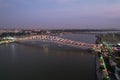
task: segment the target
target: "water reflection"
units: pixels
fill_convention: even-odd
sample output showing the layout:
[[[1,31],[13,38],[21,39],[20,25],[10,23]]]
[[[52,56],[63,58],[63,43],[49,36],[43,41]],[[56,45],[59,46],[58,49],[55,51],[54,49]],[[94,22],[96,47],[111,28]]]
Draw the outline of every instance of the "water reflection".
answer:
[[[42,44],[43,49],[44,53],[48,56],[49,55],[48,52],[49,54],[49,50],[48,46],[50,45],[47,44]]]
[[[11,44],[11,50],[14,57],[15,55],[15,45],[13,44]]]
[[[14,44],[11,44],[10,48],[11,46],[11,50],[12,62],[15,62],[16,60],[16,48]]]

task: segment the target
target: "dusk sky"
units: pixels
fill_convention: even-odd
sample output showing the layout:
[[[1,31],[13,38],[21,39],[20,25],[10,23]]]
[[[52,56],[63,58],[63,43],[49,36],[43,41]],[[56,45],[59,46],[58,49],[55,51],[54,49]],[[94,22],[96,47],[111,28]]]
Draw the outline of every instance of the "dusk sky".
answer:
[[[50,29],[91,29],[98,28],[96,29],[109,28],[119,28],[120,30],[120,0],[0,0],[0,28],[31,28]]]

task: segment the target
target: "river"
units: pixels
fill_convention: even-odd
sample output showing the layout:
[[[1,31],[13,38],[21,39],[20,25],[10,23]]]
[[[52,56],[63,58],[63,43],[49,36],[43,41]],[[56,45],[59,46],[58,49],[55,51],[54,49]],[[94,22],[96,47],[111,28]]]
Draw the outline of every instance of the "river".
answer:
[[[27,41],[22,44],[14,43],[2,45],[0,45],[0,80],[96,80],[95,59],[95,55],[87,50],[84,50],[72,47],[61,45],[48,43],[37,41]],[[95,35],[89,34],[66,34],[61,36],[59,37],[61,37],[77,41],[80,41],[90,43],[94,43],[96,38],[95,39]]]

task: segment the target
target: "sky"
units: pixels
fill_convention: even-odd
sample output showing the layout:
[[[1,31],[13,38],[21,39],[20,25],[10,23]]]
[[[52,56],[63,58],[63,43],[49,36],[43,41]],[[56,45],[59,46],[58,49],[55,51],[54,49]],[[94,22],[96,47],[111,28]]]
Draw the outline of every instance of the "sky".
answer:
[[[0,0],[0,28],[31,28],[36,29],[34,28],[45,29],[111,29],[115,28],[116,29],[120,29],[120,0]]]

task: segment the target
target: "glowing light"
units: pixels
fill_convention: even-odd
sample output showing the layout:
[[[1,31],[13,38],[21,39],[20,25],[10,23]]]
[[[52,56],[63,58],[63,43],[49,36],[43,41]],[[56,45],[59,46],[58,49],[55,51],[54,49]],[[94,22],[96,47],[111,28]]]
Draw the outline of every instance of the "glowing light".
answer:
[[[9,41],[5,41],[6,44],[10,42]]]

